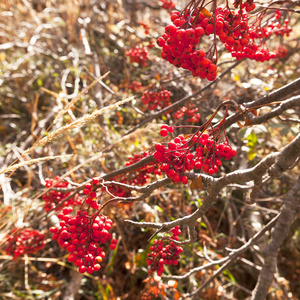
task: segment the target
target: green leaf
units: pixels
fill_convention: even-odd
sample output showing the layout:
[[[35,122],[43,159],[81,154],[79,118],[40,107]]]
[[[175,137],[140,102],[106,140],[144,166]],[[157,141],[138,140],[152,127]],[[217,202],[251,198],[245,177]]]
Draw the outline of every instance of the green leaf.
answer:
[[[188,203],[190,200],[190,192],[189,194],[188,190],[186,190],[186,196]]]
[[[251,151],[249,151],[248,156],[249,161],[251,161],[255,158],[257,154],[255,152]]]
[[[202,206],[203,203],[202,202],[200,198],[198,198],[197,201],[199,205],[199,207]]]
[[[37,83],[40,87],[43,86],[43,83],[41,79],[37,79]]]
[[[162,212],[163,212],[163,209],[157,205],[154,207],[157,211]]]
[[[201,222],[200,225],[204,228],[206,229],[207,227],[207,225],[203,222]]]
[[[223,274],[229,278],[230,280],[231,281],[235,283],[236,283],[236,279],[234,277],[228,270],[224,270],[223,273]]]
[[[252,147],[256,146],[257,142],[257,137],[255,133],[251,132],[247,137],[248,143],[246,144],[250,147]]]

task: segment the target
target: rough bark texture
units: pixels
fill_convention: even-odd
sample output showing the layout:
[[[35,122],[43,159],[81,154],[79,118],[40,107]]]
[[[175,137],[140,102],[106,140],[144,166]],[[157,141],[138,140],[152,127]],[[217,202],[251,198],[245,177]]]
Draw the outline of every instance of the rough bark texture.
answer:
[[[70,270],[70,279],[69,284],[68,284],[64,294],[63,297],[64,300],[74,300],[79,289],[81,285],[81,279],[83,278],[83,274],[73,270]]]
[[[257,283],[252,295],[252,300],[262,300],[266,298],[269,289],[271,285],[273,280],[274,274],[276,272],[278,251],[284,240],[288,234],[291,225],[297,213],[297,207],[300,201],[300,176],[297,181],[293,187],[289,192],[284,200],[284,203],[281,209],[281,213],[275,226],[273,230],[272,230],[270,242],[263,252],[264,260],[264,264]]]

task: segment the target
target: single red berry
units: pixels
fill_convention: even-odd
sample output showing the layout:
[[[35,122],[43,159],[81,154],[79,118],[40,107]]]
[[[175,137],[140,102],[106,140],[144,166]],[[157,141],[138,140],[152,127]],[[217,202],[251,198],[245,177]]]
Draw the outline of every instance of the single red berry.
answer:
[[[181,175],[180,180],[182,184],[187,184],[188,182],[188,177],[186,176],[182,176]]]
[[[167,129],[162,129],[160,130],[160,134],[162,137],[166,137],[168,134],[169,133]]]

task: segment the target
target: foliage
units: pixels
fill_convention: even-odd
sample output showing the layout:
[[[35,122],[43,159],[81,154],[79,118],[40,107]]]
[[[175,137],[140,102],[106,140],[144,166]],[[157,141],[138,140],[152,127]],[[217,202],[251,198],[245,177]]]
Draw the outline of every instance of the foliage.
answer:
[[[0,29],[0,186],[0,239],[0,299],[217,299],[221,298],[244,299],[250,296],[254,299],[298,299],[300,294],[299,200],[300,196],[299,161],[300,146],[299,123],[300,90],[299,67],[299,20],[297,3],[293,1],[195,1],[140,0],[108,1],[19,1],[7,0],[0,4],[1,24]]]

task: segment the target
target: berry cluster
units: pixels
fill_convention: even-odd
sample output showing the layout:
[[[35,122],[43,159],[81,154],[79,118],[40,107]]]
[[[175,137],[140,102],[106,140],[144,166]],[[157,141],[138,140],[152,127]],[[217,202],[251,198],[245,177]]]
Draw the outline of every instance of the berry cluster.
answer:
[[[61,248],[66,249],[70,254],[67,261],[74,263],[80,273],[86,272],[91,274],[101,268],[100,264],[105,257],[105,253],[99,244],[107,244],[110,240],[110,248],[113,250],[116,244],[116,240],[112,238],[110,231],[113,222],[108,217],[101,215],[101,216],[97,213],[91,216],[88,215],[87,211],[78,210],[75,217],[71,215],[73,208],[69,207],[65,207],[62,212],[57,215],[60,220],[60,229],[56,227],[51,227],[49,232],[53,233],[53,240],[56,240]]]
[[[171,95],[170,91],[166,90],[161,90],[163,91],[155,92],[149,91],[145,91],[142,96],[141,99],[143,103],[149,110],[153,110],[157,108],[163,108],[168,106],[171,104],[170,99],[170,95]]]
[[[217,67],[212,57],[217,56],[216,40],[206,53],[200,49],[196,50],[196,46],[203,35],[214,35],[218,36],[221,42],[225,44],[225,48],[230,52],[232,56],[238,59],[249,58],[258,61],[267,61],[276,57],[275,53],[269,51],[264,40],[272,34],[281,35],[288,35],[292,29],[288,24],[288,18],[284,22],[282,27],[279,21],[281,15],[280,12],[274,12],[274,16],[268,17],[264,26],[261,26],[262,21],[266,15],[266,10],[262,10],[254,23],[249,24],[249,20],[248,11],[254,10],[255,6],[253,0],[249,0],[244,3],[240,9],[236,12],[227,8],[217,7],[215,13],[210,13],[203,7],[195,7],[195,3],[191,1],[187,8],[181,14],[176,11],[171,13],[171,18],[172,24],[166,26],[164,34],[157,41],[158,46],[162,47],[161,57],[175,66],[184,68],[192,72],[195,77],[206,78],[211,81],[215,80],[217,72]],[[241,5],[241,0],[235,1],[235,6]],[[256,43],[257,38],[260,42]]]
[[[82,203],[82,198],[77,194],[72,198],[71,198],[66,201],[61,205],[59,205],[61,202],[71,194],[71,192],[64,192],[52,190],[50,190],[50,191],[43,195],[42,198],[45,202],[44,208],[46,212],[48,212],[53,209],[57,210],[56,211],[60,210],[65,206],[72,206],[81,205]],[[45,179],[47,188],[54,186],[57,188],[67,188],[69,184],[67,181],[61,181],[59,184],[55,183],[61,179],[58,175],[54,178],[56,179],[48,178]]]
[[[256,6],[253,1],[254,0],[246,0],[246,2],[242,4],[242,8],[245,8],[246,11],[249,12],[255,9],[256,7]],[[236,9],[242,2],[242,0],[235,0],[233,4]]]
[[[187,106],[184,106],[179,110],[172,115],[175,119],[179,119],[183,117],[184,117],[185,114],[188,118],[188,120],[186,121],[190,122],[195,123],[199,121],[201,116],[198,112],[199,109],[195,107],[197,105],[189,103]]]
[[[97,201],[96,197],[97,197],[96,189],[98,182],[99,184],[99,179],[95,178],[93,178],[91,183],[87,183],[85,184],[85,188],[83,189],[83,193],[86,197],[85,199],[85,203],[94,209],[99,209],[100,207],[100,206]]]
[[[188,9],[182,14],[176,11],[171,13],[171,20],[173,24],[166,26],[164,35],[157,40],[157,44],[162,48],[161,57],[175,66],[184,68],[192,72],[195,77],[206,78],[212,81],[216,79],[217,67],[211,60],[207,58],[205,52],[202,50],[196,50],[196,46],[199,42],[202,35],[207,34],[213,34],[213,25],[208,23],[209,19],[205,17],[205,22],[201,22],[204,20],[204,15],[197,8],[192,12]],[[193,24],[192,27],[188,24]]]
[[[255,32],[259,31],[257,27],[250,27],[248,23],[248,16],[247,12],[239,13],[241,12],[235,12],[226,8],[217,7],[217,16],[218,20],[222,23],[222,32],[218,33],[220,40],[225,44],[225,48],[230,52],[232,56],[238,59],[249,58],[253,60],[260,61],[267,61],[276,57],[275,53],[269,51],[264,43],[257,45],[254,40],[261,37]]]
[[[182,247],[178,246],[172,241],[166,239],[160,240],[155,239],[152,246],[150,248],[151,252],[147,254],[147,265],[152,267],[148,271],[149,275],[153,274],[156,270],[158,276],[162,275],[164,271],[164,265],[168,264],[169,265],[178,265],[179,254],[183,251]],[[172,235],[172,240],[178,240],[178,236],[181,232],[178,225],[171,229]]]
[[[279,45],[276,49],[275,51],[276,55],[276,58],[279,59],[277,60],[282,59],[288,56],[288,48],[287,50],[286,46],[283,45]]]
[[[128,90],[129,88],[132,92],[133,93],[134,93],[142,88],[142,83],[136,81],[132,81],[128,87]]]
[[[129,57],[131,62],[133,62],[137,63],[142,66],[146,66],[146,62],[149,57],[149,53],[147,48],[142,46],[137,46],[133,48],[126,52],[126,56],[128,56]]]
[[[18,228],[13,229],[11,234],[7,235],[7,240],[5,249],[6,253],[13,256],[13,259],[15,259],[19,256],[24,254],[35,253],[39,250],[44,248],[46,243],[45,242],[45,235],[37,230],[25,229],[25,230]]]
[[[184,184],[188,182],[187,176],[181,174],[183,173],[195,169],[201,170],[206,173],[212,175],[217,172],[222,164],[221,159],[229,160],[236,155],[236,151],[229,146],[227,139],[224,142],[219,132],[210,131],[209,133],[203,132],[198,133],[185,137],[181,135],[177,137],[166,146],[160,143],[156,144],[155,149],[154,158],[161,163],[160,168],[161,171],[166,173],[169,178],[175,183],[180,182]],[[166,125],[162,125],[160,133],[163,136],[167,136],[169,132],[173,132],[173,128]],[[194,149],[194,153],[192,153],[192,149]]]
[[[170,11],[174,9],[175,9],[176,5],[173,1],[169,0],[160,0],[161,3],[162,1],[162,8],[167,9],[165,10],[170,10]]]
[[[143,22],[139,22],[138,24],[143,27],[144,31],[144,32],[146,35],[149,34],[150,26],[147,24]]]
[[[290,32],[292,31],[292,27],[288,25],[289,23],[289,19],[285,19],[283,26],[282,26],[278,20],[277,16],[281,17],[281,13],[279,10],[276,14],[275,18],[276,22],[270,21],[268,25],[262,28],[258,27],[256,28],[252,28],[250,31],[250,36],[254,38],[266,38],[270,37],[271,34],[274,34],[278,36],[289,36]]]
[[[142,186],[146,184],[149,180],[152,175],[161,175],[161,173],[156,162],[152,162],[145,165],[141,167],[136,169],[134,173],[124,175],[121,177],[118,176],[111,179],[122,183],[133,185]],[[102,193],[106,191],[117,197],[126,197],[130,196],[131,192],[130,190],[126,190],[121,187],[113,185],[108,185],[110,186],[103,187],[101,190]],[[126,164],[127,167],[133,164],[150,155],[148,152],[145,152],[140,154],[136,154],[132,157],[129,157],[128,161]]]

